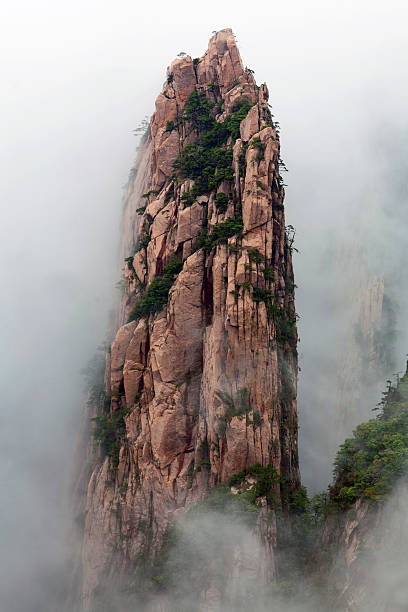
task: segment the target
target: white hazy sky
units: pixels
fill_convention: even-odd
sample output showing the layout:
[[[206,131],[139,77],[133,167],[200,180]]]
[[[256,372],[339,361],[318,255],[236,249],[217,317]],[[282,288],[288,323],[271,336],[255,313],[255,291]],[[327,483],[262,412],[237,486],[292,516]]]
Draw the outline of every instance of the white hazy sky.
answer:
[[[297,227],[300,254],[295,263],[301,326],[301,353],[313,363],[313,337],[319,329],[313,296],[325,290],[324,279],[316,281],[316,247],[332,229],[344,230],[346,216],[387,195],[386,169],[400,163],[408,128],[407,43],[408,4],[404,1],[328,0],[192,2],[83,1],[4,1],[0,10],[0,187],[1,361],[2,414],[0,440],[0,474],[4,499],[0,512],[0,529],[4,529],[6,545],[0,553],[0,588],[4,588],[7,612],[45,612],[48,592],[39,587],[39,573],[54,565],[60,554],[60,523],[56,509],[80,407],[80,379],[78,372],[102,340],[114,282],[121,190],[134,157],[136,140],[131,131],[154,109],[154,100],[164,80],[166,67],[181,50],[195,57],[204,53],[211,31],[232,26],[245,64],[254,70],[258,82],[268,82],[274,114],[281,123],[282,155],[289,168],[286,204],[288,221]]]

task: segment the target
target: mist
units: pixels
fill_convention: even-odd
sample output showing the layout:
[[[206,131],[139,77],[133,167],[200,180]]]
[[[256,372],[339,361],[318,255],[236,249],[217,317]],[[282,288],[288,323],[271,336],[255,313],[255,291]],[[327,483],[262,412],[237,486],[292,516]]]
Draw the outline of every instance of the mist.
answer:
[[[282,518],[249,506],[244,500],[229,493],[222,486],[213,488],[208,498],[175,519],[167,533],[163,547],[153,562],[147,558],[121,582],[115,574],[106,580],[97,599],[91,608],[92,612],[113,612],[117,610],[121,612],[210,612],[236,612],[253,609],[259,612],[301,612],[324,611],[327,600],[322,589],[305,579],[306,561],[312,550],[312,544],[315,534],[310,526],[308,542],[299,539],[299,534],[306,535],[306,530],[294,521],[289,522]],[[276,533],[278,519],[278,529],[285,531],[285,546],[278,546],[272,553],[265,544],[265,528]],[[280,567],[279,582],[271,581],[271,577],[276,576],[275,560]]]
[[[84,398],[83,381],[80,372],[104,338],[121,264],[117,259],[122,188],[134,159],[137,140],[132,132],[152,110],[168,64],[182,50],[196,57],[202,53],[213,30],[231,26],[236,34],[244,63],[254,70],[257,82],[267,81],[274,115],[281,125],[282,156],[287,166],[286,220],[297,228],[295,267],[300,338],[299,418],[301,463],[304,483],[313,491],[327,486],[335,445],[331,439],[336,407],[331,398],[343,334],[349,323],[348,277],[352,276],[353,261],[345,264],[344,277],[334,273],[332,250],[357,246],[366,266],[376,274],[386,274],[397,305],[397,338],[393,350],[398,371],[403,367],[408,344],[404,324],[408,285],[403,266],[407,243],[407,158],[408,134],[406,65],[408,9],[405,2],[318,2],[258,3],[255,11],[245,2],[207,3],[204,9],[183,1],[173,5],[161,2],[148,7],[127,1],[60,4],[44,0],[34,4],[25,1],[3,6],[0,29],[2,97],[0,101],[2,132],[0,149],[2,220],[1,226],[2,330],[1,355],[2,425],[0,436],[0,470],[2,482],[0,580],[2,608],[10,612],[54,610],[63,582],[67,551],[65,543],[65,490]],[[361,408],[361,419],[371,416],[372,400],[368,390],[367,401]]]

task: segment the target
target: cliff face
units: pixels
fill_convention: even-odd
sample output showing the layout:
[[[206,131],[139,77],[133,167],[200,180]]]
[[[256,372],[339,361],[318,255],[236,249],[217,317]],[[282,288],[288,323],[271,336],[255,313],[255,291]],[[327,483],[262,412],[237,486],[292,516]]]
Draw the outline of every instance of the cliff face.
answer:
[[[257,86],[251,71],[244,68],[231,30],[223,30],[212,37],[207,52],[197,60],[185,55],[172,63],[145,137],[125,195],[123,220],[122,255],[126,259],[124,295],[120,305],[118,331],[107,355],[105,380],[106,406],[95,423],[102,451],[89,479],[82,553],[82,602],[85,610],[109,577],[131,572],[145,556],[154,556],[162,546],[168,524],[187,509],[207,496],[209,489],[256,465],[273,467],[277,475],[272,486],[275,507],[286,509],[288,495],[299,488],[296,403],[297,339],[290,233],[285,228],[282,179],[279,173],[279,136],[268,108],[267,85]],[[273,576],[273,549],[276,537],[272,510],[269,529],[262,531]],[[267,497],[260,499],[268,512]]]

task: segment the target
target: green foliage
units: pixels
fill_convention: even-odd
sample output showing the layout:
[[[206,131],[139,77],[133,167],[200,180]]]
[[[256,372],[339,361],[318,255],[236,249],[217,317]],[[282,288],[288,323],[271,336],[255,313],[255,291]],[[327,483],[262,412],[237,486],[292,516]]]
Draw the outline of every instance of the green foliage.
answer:
[[[200,58],[194,58],[193,61],[193,65],[196,66],[197,66],[200,61]]]
[[[257,138],[253,138],[251,142],[251,148],[257,148],[261,151],[263,152],[265,150],[266,146],[261,140],[260,137],[255,137]]]
[[[316,494],[311,498],[308,511],[311,518],[312,522],[316,525],[320,524],[327,511],[328,497],[328,493],[325,491],[320,493]]]
[[[310,511],[310,501],[309,501],[306,488],[304,486],[300,486],[298,489],[290,493],[289,500],[289,507],[292,513],[297,514],[302,514]]]
[[[246,149],[244,149],[239,155],[238,160],[239,174],[240,178],[245,176],[246,166]]]
[[[260,252],[258,249],[249,249],[248,252],[248,257],[251,262],[258,264],[264,261],[264,257]]]
[[[123,408],[114,412],[98,416],[91,419],[95,424],[93,435],[95,439],[100,446],[104,456],[108,456],[112,461],[113,466],[116,467],[119,462],[119,453],[126,435],[126,427],[124,417],[132,411],[127,408]]]
[[[330,501],[340,506],[347,507],[361,497],[376,501],[381,501],[385,498],[398,478],[405,474],[408,468],[408,378],[406,374],[396,389],[389,388],[387,400],[382,413],[377,417],[359,425],[354,432],[353,437],[345,440],[337,454],[334,464],[334,473],[336,481],[331,490]]]
[[[181,199],[184,203],[186,207],[187,207],[191,206],[194,202],[196,198],[194,196],[191,191],[184,193],[181,197]]]
[[[149,233],[145,232],[140,238],[139,246],[138,247],[136,252],[138,252],[142,250],[142,249],[146,249],[151,239],[151,237]]]
[[[259,290],[257,294],[258,301],[264,301],[266,306],[267,314],[274,322],[277,340],[281,343],[288,341],[295,340],[296,336],[296,322],[297,318],[296,315],[291,315],[284,306],[280,306],[275,302],[273,300],[272,296],[266,292]]]
[[[250,504],[256,505],[257,501],[260,497],[266,497],[267,501],[271,503],[274,501],[274,490],[281,480],[278,473],[273,465],[262,466],[258,463],[248,467],[245,471],[242,471],[232,476],[229,481],[229,487],[242,488],[240,495],[245,497]],[[256,481],[250,484],[246,481],[248,477]]]
[[[143,194],[142,195],[141,197],[145,198],[149,198],[151,194],[152,195],[156,195],[161,192],[159,191],[161,190],[154,190],[152,189],[147,192]]]
[[[271,266],[265,266],[265,269],[264,267],[263,272],[265,280],[274,282],[272,281],[276,280],[274,278],[274,268]]]
[[[228,218],[225,222],[211,226],[211,233],[208,232],[208,228],[203,229],[193,247],[193,251],[198,250],[203,247],[206,252],[210,252],[213,247],[218,244],[226,244],[229,238],[235,236],[242,238],[243,223],[241,217]]]
[[[288,341],[295,340],[296,336],[296,315],[291,315],[287,308],[280,306],[276,302],[271,290],[257,287],[253,287],[252,297],[253,301],[257,303],[264,302],[265,304],[268,317],[274,321],[277,341],[281,343]],[[265,280],[273,281],[273,267],[266,266],[264,269]],[[258,262],[263,255],[254,253],[249,257]]]
[[[130,256],[124,259],[124,260],[127,265],[129,269],[130,270],[134,271],[133,261],[134,257],[135,256]]]
[[[255,411],[253,412],[252,423],[254,431],[257,428],[262,426],[262,422],[263,422],[262,418],[259,412]]]
[[[266,310],[270,312],[275,324],[277,339],[281,342],[290,341],[296,339],[296,323],[297,317],[289,314],[284,307],[274,308]]]
[[[235,140],[239,137],[239,126],[251,106],[245,99],[238,102],[234,106],[230,115],[221,123],[217,122],[212,114],[214,103],[209,101],[204,94],[193,91],[186,104],[182,115],[178,120],[183,123],[188,122],[195,130],[199,136],[196,142],[185,147],[175,162],[174,169],[182,178],[190,178],[194,180],[195,184],[190,192],[192,197],[204,194],[218,187],[224,180],[233,181],[232,154],[232,148],[225,148],[225,144],[230,136]]]
[[[254,504],[259,497],[266,497],[268,501],[273,502],[274,499],[273,492],[274,487],[280,482],[280,477],[273,465],[263,466],[256,464],[247,468],[247,474],[256,479],[256,483],[251,491],[251,495],[250,497]]]
[[[167,302],[170,289],[174,281],[177,274],[181,271],[183,264],[177,259],[173,259],[168,265],[164,267],[162,275],[154,278],[146,290],[140,301],[136,304],[131,313],[128,321],[137,320],[142,317],[146,317],[161,310]]]
[[[224,222],[212,226],[212,230],[209,236],[212,245],[217,244],[226,244],[229,238],[235,236],[242,238],[243,223],[241,217],[234,217],[228,219]]]
[[[264,158],[264,153],[266,146],[261,140],[258,136],[251,141],[251,148],[257,148],[258,150],[257,161],[262,161]],[[263,189],[265,189],[264,185],[259,181],[257,181],[257,186]]]
[[[272,291],[264,289],[255,287],[253,289],[252,298],[254,302],[267,302],[270,298],[271,300],[271,292]]]
[[[167,122],[165,132],[171,132],[176,129],[177,129],[178,125],[178,123],[174,121],[170,120],[168,121]]]
[[[222,113],[222,111],[224,104],[224,100],[221,99],[216,105],[215,108],[215,114],[218,115]]]
[[[229,480],[229,485],[230,487],[234,487],[236,488],[240,486],[245,479],[246,475],[244,471],[242,471],[238,473],[233,475]]]
[[[223,180],[231,181],[233,179],[232,156],[232,149],[226,149],[219,146],[207,148],[202,144],[198,143],[194,143],[185,147],[175,162],[174,166],[179,172],[183,178],[189,178],[194,179],[195,183],[191,191],[192,195],[196,196],[205,194],[219,186]]]
[[[266,191],[266,186],[259,180],[257,180],[256,183],[257,186],[264,191]]]
[[[145,206],[140,207],[135,211],[139,214],[143,214],[145,211],[147,207],[146,204]]]
[[[215,202],[216,208],[222,212],[226,212],[228,205],[228,196],[221,192],[216,194]]]
[[[282,172],[288,172],[288,169],[285,163],[280,156],[278,161],[279,169],[279,173]]]
[[[198,236],[196,241],[193,245],[192,250],[194,252],[204,247],[207,251],[208,231],[207,227],[204,227]]]
[[[183,121],[187,121],[199,132],[205,131],[213,128],[214,120],[210,113],[214,105],[214,103],[208,100],[204,93],[200,93],[195,90],[192,93],[186,103],[184,108],[182,117]]]
[[[251,149],[258,149],[258,154],[256,157],[257,161],[261,161],[263,160],[265,156],[264,154],[266,145],[263,143],[259,137],[252,139],[251,145]],[[263,189],[265,189],[264,185],[260,182],[262,181],[257,181],[257,185]]]
[[[243,98],[239,100],[232,106],[231,113],[224,121],[223,126],[228,130],[232,137],[234,141],[240,136],[240,124],[243,119],[245,119],[252,105],[249,103],[247,98]]]
[[[174,77],[173,73],[170,73],[167,78],[167,82],[169,85],[173,83]]]

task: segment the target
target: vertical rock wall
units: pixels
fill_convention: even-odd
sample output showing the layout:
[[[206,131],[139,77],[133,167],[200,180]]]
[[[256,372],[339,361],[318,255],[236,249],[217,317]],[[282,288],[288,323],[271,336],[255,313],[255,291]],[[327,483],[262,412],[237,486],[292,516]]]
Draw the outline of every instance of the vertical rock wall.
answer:
[[[255,464],[274,467],[282,480],[275,485],[276,504],[285,507],[286,493],[299,488],[296,399],[297,363],[297,339],[290,237],[285,230],[283,202],[284,190],[279,172],[279,137],[268,108],[267,85],[257,86],[251,71],[244,68],[231,30],[222,30],[212,37],[205,55],[197,61],[188,56],[176,59],[170,67],[139,156],[137,167],[126,191],[123,219],[122,257],[127,259],[125,270],[125,292],[119,310],[119,329],[107,355],[106,396],[110,400],[108,416],[124,428],[117,446],[94,466],[88,485],[82,557],[82,598],[84,611],[109,576],[117,576],[135,566],[143,556],[159,552],[168,523],[189,507],[206,496],[210,487],[227,482],[235,474]],[[243,100],[250,108],[235,132],[220,147],[231,152],[224,180],[216,169],[216,187],[194,196],[194,180],[173,169],[184,148],[201,138],[192,114],[188,120],[180,121],[193,91],[213,103],[211,115],[220,124],[236,113]],[[142,303],[156,279],[164,279],[174,261],[177,269],[165,305],[141,315],[135,306]],[[263,530],[267,547],[274,549],[274,529]]]

